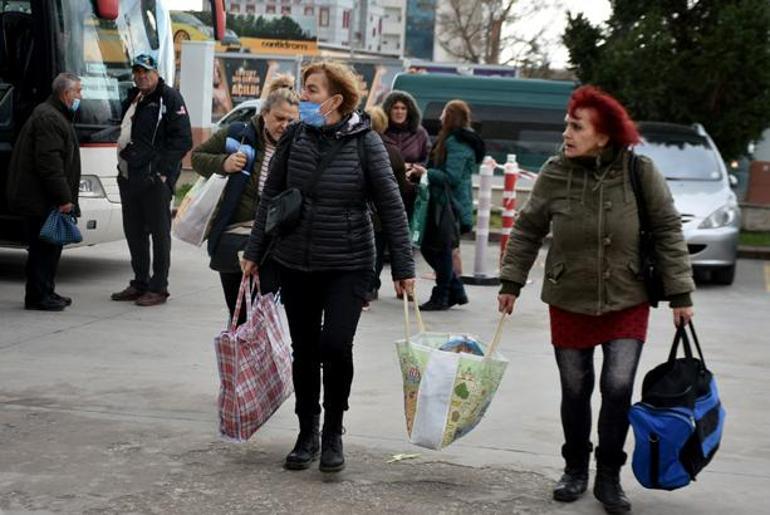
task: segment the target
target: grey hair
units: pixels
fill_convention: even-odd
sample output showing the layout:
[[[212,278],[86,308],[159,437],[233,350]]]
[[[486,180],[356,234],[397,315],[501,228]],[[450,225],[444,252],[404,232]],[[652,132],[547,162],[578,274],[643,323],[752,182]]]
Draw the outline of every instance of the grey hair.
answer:
[[[294,78],[289,75],[277,75],[271,83],[268,88],[269,93],[262,104],[259,115],[264,115],[274,107],[280,103],[285,102],[291,105],[298,106],[300,101],[299,96],[294,89]]]
[[[71,89],[81,82],[81,78],[73,73],[67,72],[62,72],[56,76],[52,83],[52,91],[57,95],[61,95],[65,92]]]

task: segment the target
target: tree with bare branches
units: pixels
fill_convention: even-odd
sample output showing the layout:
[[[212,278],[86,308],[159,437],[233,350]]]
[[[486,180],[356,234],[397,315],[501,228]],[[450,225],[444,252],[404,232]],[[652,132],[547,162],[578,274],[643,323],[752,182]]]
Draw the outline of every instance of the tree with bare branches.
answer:
[[[444,0],[439,2],[437,17],[438,24],[437,39],[442,48],[452,56],[461,60],[482,64],[500,64],[523,65],[528,68],[539,69],[548,63],[547,46],[542,41],[546,26],[533,34],[529,30],[526,36],[522,35],[522,31],[516,30],[516,26],[526,22],[539,13],[547,9],[552,9],[560,4],[559,0],[530,1],[514,0]]]

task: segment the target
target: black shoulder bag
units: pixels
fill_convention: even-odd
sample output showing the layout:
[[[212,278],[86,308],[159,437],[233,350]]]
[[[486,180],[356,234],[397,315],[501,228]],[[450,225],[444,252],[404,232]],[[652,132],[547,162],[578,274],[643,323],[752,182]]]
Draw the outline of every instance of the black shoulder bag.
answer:
[[[302,215],[303,202],[304,196],[312,192],[326,167],[345,143],[347,138],[340,138],[321,160],[313,176],[300,188],[292,187],[285,190],[271,200],[267,210],[265,225],[265,233],[270,236],[289,233],[298,225]]]
[[[639,158],[636,154],[631,153],[629,168],[630,181],[637,204],[639,220],[639,246],[640,268],[640,277],[644,281],[649,303],[653,307],[657,307],[659,302],[665,299],[662,277],[657,262],[655,252],[655,239],[652,233],[646,203],[639,173]]]

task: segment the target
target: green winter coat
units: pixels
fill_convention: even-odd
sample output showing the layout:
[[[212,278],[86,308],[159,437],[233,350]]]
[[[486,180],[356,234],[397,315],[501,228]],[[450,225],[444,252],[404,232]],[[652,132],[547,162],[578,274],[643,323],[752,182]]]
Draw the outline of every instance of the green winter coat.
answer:
[[[218,131],[207,140],[199,145],[192,151],[191,158],[192,167],[198,175],[207,178],[216,173],[224,174],[223,167],[225,161],[229,155],[226,151],[226,144],[228,128],[226,127]],[[241,196],[240,200],[231,220],[233,224],[246,222],[254,219],[260,197],[258,188],[260,171],[264,154],[264,135],[262,123],[259,123],[256,132],[258,139],[256,150],[256,154],[250,176],[250,180]]]
[[[431,200],[439,207],[443,207],[451,199],[462,233],[471,230],[473,223],[473,202],[471,177],[478,165],[477,154],[469,143],[459,139],[455,133],[447,137],[445,144],[446,152],[446,161],[439,167],[428,169],[428,176]],[[470,135],[476,136],[470,131],[465,131]]]
[[[550,158],[541,169],[530,197],[518,216],[505,252],[500,276],[503,283],[501,292],[518,295],[536,258],[544,238],[551,229],[553,238],[547,256],[541,297],[544,302],[571,312],[592,315],[600,315],[638,305],[648,300],[643,282],[639,277],[639,229],[637,205],[628,174],[629,150],[607,150],[598,164],[595,159],[568,159],[563,154]],[[681,221],[665,179],[648,157],[640,156],[639,171],[649,213],[651,228],[656,240],[656,255],[662,274],[665,293],[673,307],[691,305],[689,294],[694,288],[688,250],[683,237]]]

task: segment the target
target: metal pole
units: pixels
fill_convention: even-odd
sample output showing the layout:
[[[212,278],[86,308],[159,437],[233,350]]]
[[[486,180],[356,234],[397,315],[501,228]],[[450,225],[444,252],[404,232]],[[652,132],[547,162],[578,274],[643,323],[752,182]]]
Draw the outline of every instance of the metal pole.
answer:
[[[473,276],[462,276],[463,283],[479,285],[494,285],[499,284],[499,278],[495,275],[486,274],[486,252],[488,244],[492,193],[492,179],[496,162],[487,155],[480,166],[476,232]]]

